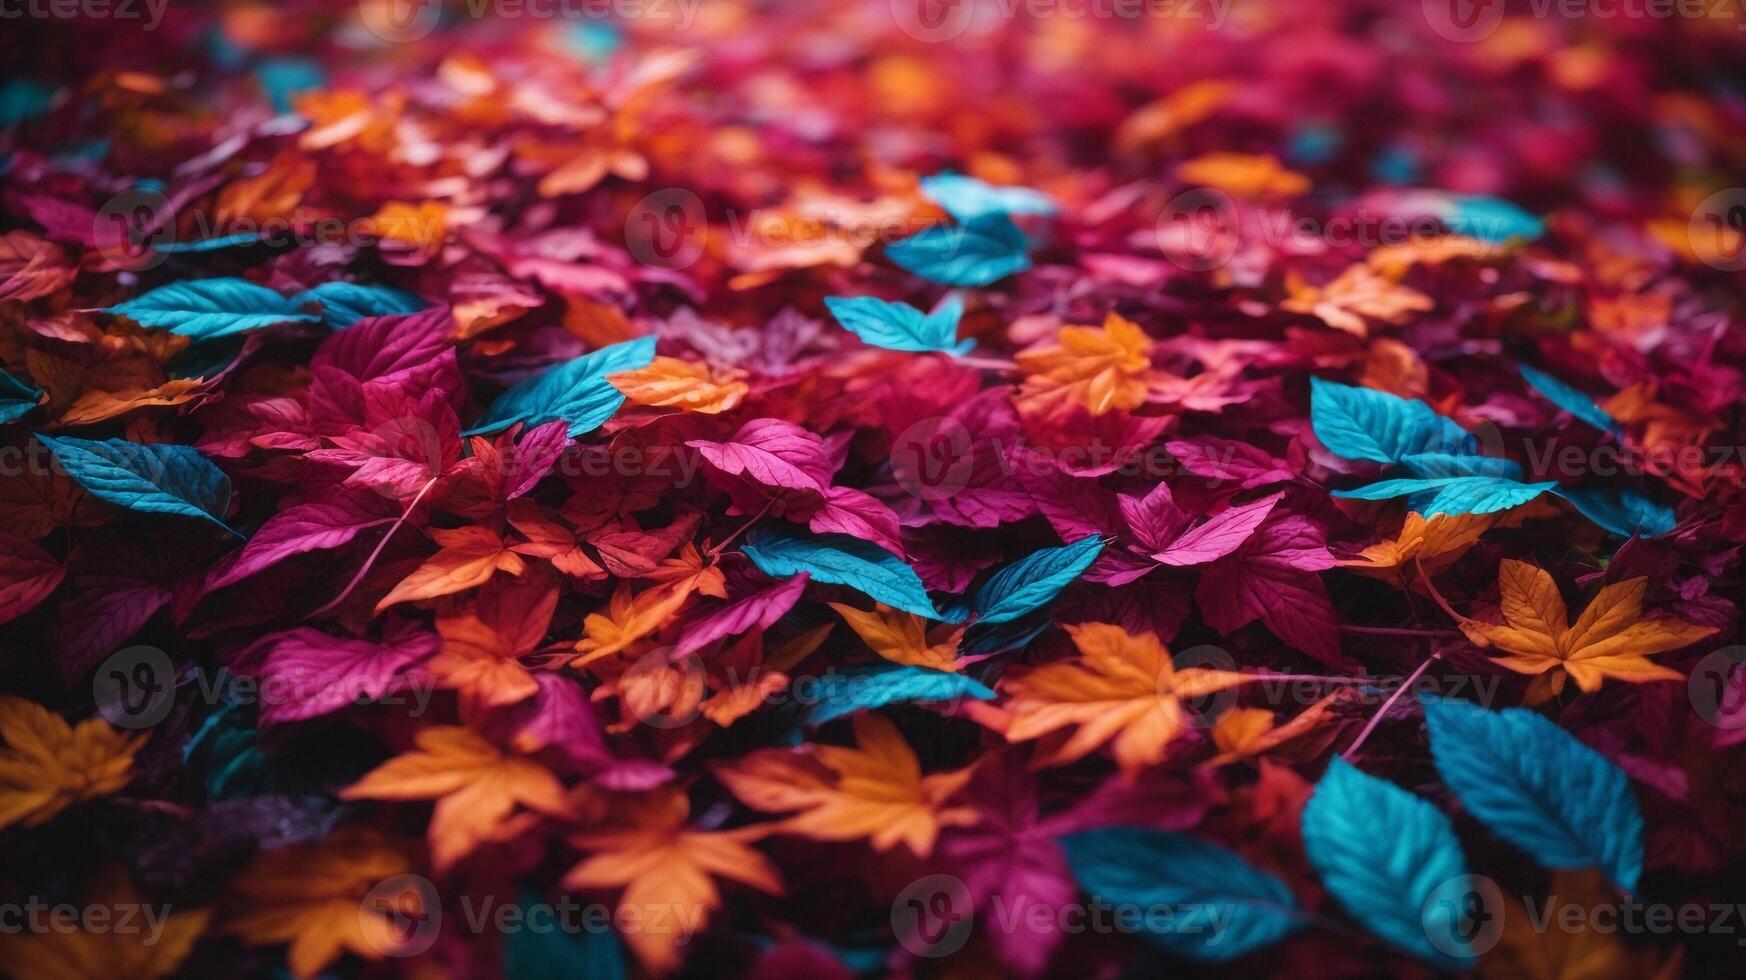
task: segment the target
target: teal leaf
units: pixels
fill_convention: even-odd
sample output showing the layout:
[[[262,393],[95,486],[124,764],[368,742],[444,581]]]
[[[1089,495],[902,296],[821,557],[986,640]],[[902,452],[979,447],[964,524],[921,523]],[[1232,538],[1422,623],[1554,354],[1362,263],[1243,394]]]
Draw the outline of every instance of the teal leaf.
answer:
[[[991,577],[976,593],[971,608],[981,624],[1003,623],[1019,618],[1046,605],[1093,564],[1102,552],[1105,543],[1098,535],[1088,535],[1066,546],[1042,549],[1002,569]]]
[[[322,306],[322,318],[332,329],[342,329],[366,317],[408,314],[424,309],[429,305],[417,295],[397,287],[367,285],[342,281],[334,281],[319,285],[296,295],[291,302],[298,307],[310,302],[319,302]]]
[[[1478,239],[1488,243],[1497,243],[1519,238],[1532,241],[1544,235],[1544,225],[1541,220],[1512,203],[1498,198],[1474,195],[1456,195],[1451,197],[1441,209],[1439,218],[1452,233]]]
[[[497,398],[484,415],[465,435],[474,435],[503,429],[519,421],[532,426],[559,419],[569,421],[568,437],[575,438],[599,428],[623,405],[624,395],[606,380],[609,374],[646,367],[655,356],[656,338],[648,336],[611,345],[558,365],[513,386]]]
[[[1476,444],[1472,436],[1451,420],[1438,414],[1422,401],[1403,399],[1388,393],[1311,378],[1311,423],[1317,437],[1330,452],[1347,459],[1394,463],[1409,455],[1425,453],[1471,454]]]
[[[100,441],[37,434],[36,438],[52,452],[68,476],[96,497],[133,511],[205,518],[235,533],[222,519],[229,508],[231,489],[229,478],[194,447],[177,444],[139,444],[120,439]]]
[[[1617,422],[1588,396],[1557,378],[1526,365],[1518,365],[1518,370],[1525,380],[1545,398],[1561,409],[1601,431],[1616,431],[1619,427]]]
[[[888,246],[885,253],[897,265],[914,274],[933,281],[955,286],[983,286],[1032,267],[1027,251],[1029,243],[1023,232],[1002,214],[978,218],[956,225],[936,225]]]
[[[0,128],[9,128],[23,121],[45,115],[53,105],[58,88],[32,78],[17,77],[0,84]]]
[[[1560,488],[1555,491],[1592,522],[1614,534],[1623,537],[1635,535],[1651,538],[1670,533],[1677,525],[1677,517],[1672,508],[1655,503],[1637,491],[1625,489],[1581,488]]]
[[[957,342],[956,334],[963,309],[962,301],[955,296],[943,303],[928,315],[905,303],[885,301],[870,297],[827,297],[824,302],[832,314],[844,327],[870,345],[886,349],[910,352],[945,352],[960,356],[974,346],[974,341]]]
[[[115,306],[105,308],[103,312],[124,316],[143,326],[163,329],[201,341],[260,329],[288,322],[317,322],[318,315],[301,312],[296,304],[267,287],[236,278],[214,278],[167,285]]]
[[[519,903],[521,928],[511,930],[505,943],[504,975],[509,980],[625,980],[628,974],[622,943],[610,927],[594,928],[587,916],[580,921],[567,920],[533,891],[524,889]],[[550,924],[541,921],[544,915],[551,915]]]
[[[157,252],[170,254],[193,253],[200,253],[255,243],[261,241],[261,235],[255,232],[240,232],[229,235],[186,242],[170,241],[155,243],[151,246]]]
[[[1509,509],[1532,500],[1556,486],[1555,482],[1524,483],[1492,477],[1445,477],[1426,479],[1389,479],[1350,490],[1332,491],[1334,497],[1349,499],[1378,500],[1414,494],[1425,494],[1424,500],[1414,502],[1413,509],[1428,517],[1440,514],[1485,514]]]
[[[962,699],[993,700],[994,692],[982,683],[968,676],[911,665],[889,664],[874,667],[836,671],[821,677],[815,688],[818,699],[807,714],[808,725],[818,725],[862,711],[899,703],[953,701]]]
[[[891,607],[936,620],[940,617],[917,574],[896,556],[870,542],[838,533],[803,537],[785,527],[772,526],[756,529],[740,549],[759,570],[774,578],[784,578],[805,571],[816,582],[845,585]]]
[[[43,393],[41,389],[36,388],[21,381],[4,371],[0,371],[0,423],[12,422],[28,413],[36,407]]]
[[[1414,477],[1430,479],[1458,477],[1489,477],[1519,481],[1523,474],[1521,466],[1509,458],[1439,453],[1418,453],[1403,456],[1399,462]]]
[[[1426,801],[1386,781],[1367,775],[1336,757],[1303,809],[1301,830],[1305,852],[1325,886],[1354,920],[1394,947],[1444,969],[1468,965],[1472,951],[1462,936],[1459,905],[1440,896],[1468,875],[1464,856],[1447,817]]]
[[[1260,870],[1232,851],[1187,835],[1132,827],[1110,827],[1067,835],[1059,839],[1075,877],[1086,892],[1098,900],[1118,906],[1171,910],[1169,916],[1148,916],[1144,937],[1171,953],[1199,961],[1224,962],[1270,945],[1307,924],[1287,885],[1277,877]]]
[[[1496,712],[1465,702],[1426,697],[1423,701],[1435,767],[1466,810],[1498,835],[1549,869],[1599,868],[1627,892],[1637,889],[1644,853],[1644,821],[1624,771],[1543,716],[1519,707]]]
[[[1047,195],[1026,187],[991,185],[972,177],[950,173],[940,173],[920,180],[921,191],[960,222],[984,217],[1016,215],[1052,215],[1060,209]]]

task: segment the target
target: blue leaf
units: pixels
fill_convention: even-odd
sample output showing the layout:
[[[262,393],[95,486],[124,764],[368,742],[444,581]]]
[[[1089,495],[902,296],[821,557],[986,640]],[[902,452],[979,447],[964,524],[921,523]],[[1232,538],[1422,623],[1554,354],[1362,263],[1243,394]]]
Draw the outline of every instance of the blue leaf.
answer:
[[[548,929],[534,910],[555,911],[532,890],[524,890],[520,900],[522,928],[512,930],[505,943],[504,975],[509,980],[625,980],[628,972],[621,942],[610,927],[593,928],[593,921],[584,916],[581,922],[567,922],[556,917]]]
[[[981,624],[993,624],[1011,621],[1043,607],[1095,562],[1104,549],[1104,541],[1096,535],[1089,535],[1063,547],[1042,549],[1002,569],[991,577],[976,593],[971,607]]]
[[[187,242],[172,242],[155,243],[151,246],[156,252],[172,254],[209,252],[257,242],[261,240],[261,235],[254,232],[241,232],[230,235]]]
[[[1496,712],[1465,702],[1426,697],[1423,702],[1436,769],[1467,811],[1501,837],[1549,869],[1599,868],[1626,891],[1636,890],[1642,866],[1644,821],[1624,771],[1541,715],[1518,707]]]
[[[1618,429],[1618,423],[1588,396],[1557,378],[1526,365],[1518,365],[1518,370],[1525,380],[1542,395],[1557,406],[1577,418],[1602,431],[1614,431]]]
[[[1174,914],[1164,917],[1149,916],[1145,938],[1172,953],[1199,961],[1224,962],[1272,944],[1307,924],[1285,882],[1258,869],[1234,852],[1185,834],[1130,827],[1112,827],[1071,834],[1059,839],[1076,879],[1087,893],[1102,901],[1119,906],[1171,910]]]
[[[428,304],[416,294],[395,287],[366,285],[342,281],[334,281],[319,285],[292,298],[292,303],[299,306],[312,301],[321,303],[323,308],[322,318],[332,329],[344,329],[362,318],[387,315],[409,314],[426,308]]]
[[[256,78],[276,113],[289,113],[292,108],[292,97],[297,93],[321,88],[326,85],[326,75],[318,63],[306,58],[273,58],[262,61],[255,69]]]
[[[1317,437],[1329,451],[1347,459],[1397,463],[1404,456],[1423,453],[1472,454],[1476,444],[1472,436],[1451,420],[1439,415],[1422,401],[1403,399],[1388,393],[1311,378],[1311,422]]]
[[[646,367],[655,355],[656,338],[648,336],[611,345],[551,368],[511,387],[496,399],[484,415],[465,435],[474,435],[503,429],[518,421],[531,426],[563,418],[570,423],[568,433],[572,439],[601,427],[622,406],[625,396],[605,379],[610,374]]]
[[[887,246],[886,254],[897,265],[918,276],[948,285],[961,286],[983,286],[1032,267],[1027,251],[1029,243],[1022,231],[1006,217],[997,215],[979,218],[956,225],[937,225]]]
[[[870,710],[894,703],[953,701],[965,698],[985,701],[994,699],[994,691],[969,676],[910,665],[891,664],[873,667],[837,671],[821,677],[817,686],[818,699],[808,713],[807,724],[818,725],[865,710]]]
[[[1576,507],[1585,517],[1606,530],[1621,537],[1629,537],[1635,534],[1648,539],[1671,532],[1677,525],[1677,517],[1672,508],[1655,503],[1633,489],[1561,488],[1555,492]]]
[[[120,439],[100,441],[37,434],[36,438],[52,452],[68,476],[96,497],[134,511],[205,518],[236,534],[223,520],[230,502],[231,486],[227,476],[193,447],[179,444],[139,444]]]
[[[1509,458],[1468,455],[1455,455],[1444,453],[1418,453],[1402,456],[1400,464],[1415,477],[1430,479],[1458,477],[1491,477],[1519,481],[1523,474],[1519,464]]]
[[[58,88],[34,79],[19,77],[10,79],[0,85],[0,128],[9,128],[23,121],[45,115],[53,105]]]
[[[1516,238],[1535,240],[1544,234],[1544,225],[1541,220],[1510,202],[1488,196],[1456,195],[1450,197],[1441,208],[1438,216],[1451,232],[1490,243],[1497,243]]]
[[[23,416],[35,408],[43,394],[42,390],[22,382],[4,371],[0,371],[0,423],[12,422]]]
[[[168,329],[175,333],[200,341],[256,330],[288,322],[316,322],[320,317],[299,311],[297,304],[266,287],[237,278],[214,278],[167,285],[112,307],[105,308],[104,312],[128,317],[143,326]]]
[[[888,302],[870,297],[826,297],[825,302],[834,317],[848,330],[870,345],[886,349],[911,352],[947,352],[957,356],[974,347],[974,341],[957,342],[956,334],[963,308],[961,300],[954,296],[928,315],[907,304]]]
[[[990,185],[976,178],[950,173],[942,173],[921,179],[920,184],[921,191],[960,222],[983,217],[1020,214],[1047,215],[1057,213],[1059,209],[1053,200],[1041,192],[1025,187]]]
[[[1556,487],[1554,482],[1525,483],[1492,477],[1445,477],[1424,479],[1389,479],[1350,490],[1333,490],[1332,495],[1338,498],[1372,500],[1388,499],[1411,494],[1426,494],[1424,500],[1415,500],[1413,509],[1428,517],[1440,514],[1483,514],[1506,510],[1527,502]]]
[[[1465,859],[1449,820],[1430,803],[1386,781],[1371,777],[1336,757],[1303,809],[1301,830],[1305,852],[1327,889],[1356,921],[1394,947],[1442,968],[1466,966],[1473,955],[1463,936],[1459,906],[1440,897],[1468,875]]]
[[[757,528],[740,549],[765,574],[780,579],[806,571],[814,581],[848,586],[894,608],[936,620],[940,618],[916,572],[898,558],[873,543],[845,535],[833,534],[804,537],[781,526]]]

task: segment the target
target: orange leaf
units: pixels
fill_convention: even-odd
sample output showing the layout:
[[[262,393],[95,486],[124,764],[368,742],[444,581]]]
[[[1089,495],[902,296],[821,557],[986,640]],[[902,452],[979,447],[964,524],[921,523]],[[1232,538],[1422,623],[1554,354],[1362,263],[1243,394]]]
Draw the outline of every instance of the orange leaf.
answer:
[[[459,592],[485,584],[498,569],[519,576],[527,567],[520,557],[512,552],[496,534],[480,526],[465,526],[453,530],[433,529],[428,533],[443,547],[403,580],[376,605],[377,612],[400,602],[427,599]]]
[[[1055,343],[1019,353],[1014,362],[1027,375],[1020,397],[1049,400],[1062,397],[1082,404],[1094,415],[1101,415],[1112,409],[1130,410],[1142,404],[1146,399],[1152,342],[1139,326],[1112,312],[1101,327],[1069,326],[1059,329]]]
[[[1238,196],[1251,198],[1274,197],[1295,197],[1305,193],[1312,187],[1309,178],[1284,168],[1274,156],[1219,152],[1204,155],[1178,165],[1175,171],[1177,178],[1187,183],[1216,188]]]
[[[15,926],[0,934],[0,955],[10,976],[35,980],[81,980],[85,978],[124,977],[130,980],[154,980],[175,974],[206,927],[211,913],[205,910],[180,912],[152,922],[149,916],[155,913],[120,866],[111,866],[98,874],[88,896],[87,908],[106,908],[116,912],[115,928],[69,929],[35,927],[21,931]],[[147,920],[125,929],[120,918],[130,910],[147,910]]]
[[[1434,573],[1455,561],[1497,522],[1502,514],[1468,515],[1438,514],[1428,519],[1415,512],[1408,515],[1395,539],[1371,545],[1354,558],[1342,561],[1341,565],[1365,575],[1401,585],[1416,580],[1415,561],[1422,564],[1427,573]]]
[[[101,718],[92,718],[73,726],[60,716],[31,701],[11,695],[0,695],[0,769],[0,828],[21,822],[26,826],[39,826],[74,803],[113,793],[130,781],[133,757],[145,739],[145,734],[127,735],[116,730]]]
[[[1067,627],[1080,653],[1077,659],[1047,664],[1006,677],[1001,686],[1011,697],[1006,706],[1013,716],[1005,735],[1010,742],[1029,741],[1077,726],[1070,737],[1058,738],[1038,753],[1033,766],[1061,765],[1075,761],[1108,743],[1125,779],[1133,780],[1143,768],[1162,762],[1169,744],[1187,728],[1179,698],[1196,698],[1252,680],[1245,674],[1201,668],[1176,669],[1155,634],[1131,635],[1117,626],[1098,622]]]
[[[706,414],[718,414],[737,407],[749,391],[749,386],[741,379],[742,372],[729,371],[717,377],[706,363],[659,356],[644,368],[608,375],[606,380],[632,401],[644,405],[677,407],[684,411]]]
[[[954,628],[947,623],[935,628],[931,637],[927,633],[927,621],[918,616],[878,604],[873,611],[863,611],[847,604],[829,603],[874,653],[892,662],[921,666],[944,671],[955,671],[958,644],[965,627]]]
[[[610,602],[606,613],[590,613],[584,620],[585,635],[575,646],[581,655],[572,661],[572,666],[581,666],[612,654],[621,652],[637,641],[651,634],[671,619],[691,592],[685,583],[669,584],[646,590],[633,598],[628,585],[621,581]]]
[[[518,803],[543,812],[562,813],[565,806],[564,789],[555,775],[531,758],[506,752],[465,727],[448,726],[425,729],[416,735],[416,750],[389,760],[340,793],[343,799],[437,800],[428,830],[433,862],[439,870],[445,870],[490,838]]]

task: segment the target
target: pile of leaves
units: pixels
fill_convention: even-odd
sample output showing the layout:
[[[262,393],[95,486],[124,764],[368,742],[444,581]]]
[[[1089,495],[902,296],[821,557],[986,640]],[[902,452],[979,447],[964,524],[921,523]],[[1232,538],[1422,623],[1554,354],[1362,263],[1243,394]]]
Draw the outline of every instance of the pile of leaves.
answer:
[[[1742,407],[1746,31],[1727,4],[1698,17],[1570,17],[1511,10],[1466,36],[1416,2],[1182,4],[1127,17],[969,3],[969,21],[914,19],[886,0],[704,0],[629,20],[472,5],[293,2],[159,5],[151,29],[115,11],[9,21],[9,78],[0,89],[0,779],[0,903],[164,911],[153,928],[6,929],[0,969],[21,976],[1102,975],[1614,977],[1739,975],[1745,847],[1746,649],[1737,645],[1746,505]],[[1666,928],[1605,928],[1644,907],[1677,914]],[[591,928],[532,928],[572,907],[598,913]]]

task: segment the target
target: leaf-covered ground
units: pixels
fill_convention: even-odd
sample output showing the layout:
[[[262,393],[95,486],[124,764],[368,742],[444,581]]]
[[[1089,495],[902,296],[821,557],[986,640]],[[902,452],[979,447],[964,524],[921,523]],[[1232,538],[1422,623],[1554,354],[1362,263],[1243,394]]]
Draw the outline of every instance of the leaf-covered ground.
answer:
[[[1737,977],[1746,940],[1746,674],[1739,625],[1746,336],[1746,13],[1731,5],[1198,2],[577,1],[185,3],[28,3],[7,24],[0,149],[0,970],[20,977],[305,976],[1171,976]]]

